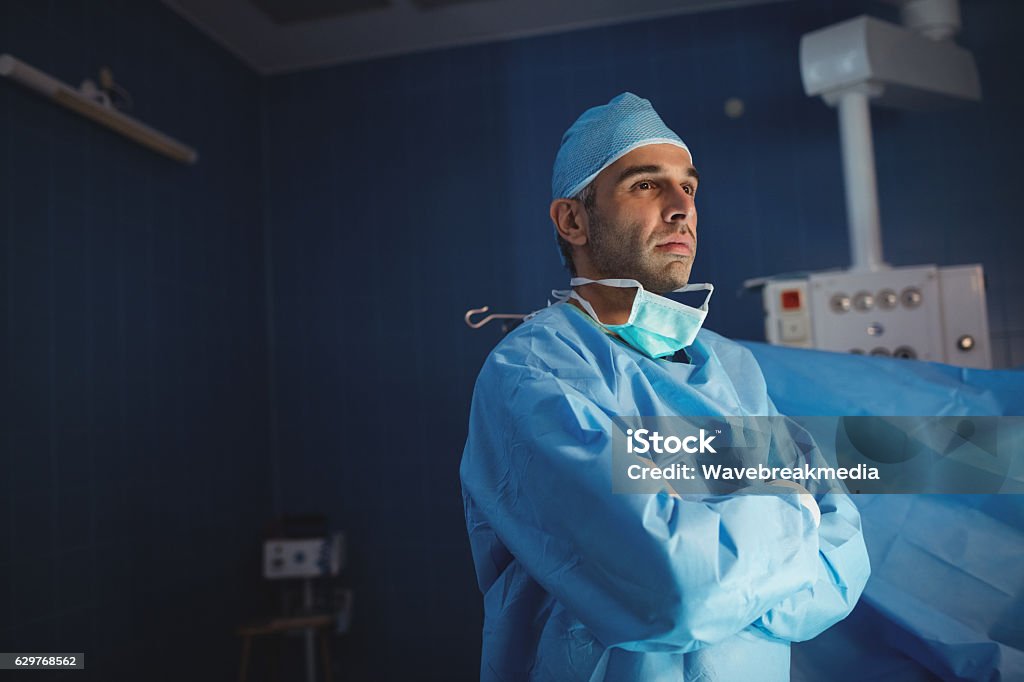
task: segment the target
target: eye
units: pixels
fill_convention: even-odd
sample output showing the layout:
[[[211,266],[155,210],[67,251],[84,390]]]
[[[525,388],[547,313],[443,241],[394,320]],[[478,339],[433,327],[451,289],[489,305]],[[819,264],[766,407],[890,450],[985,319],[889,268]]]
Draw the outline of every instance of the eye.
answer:
[[[638,189],[644,191],[646,191],[654,188],[655,186],[653,182],[648,180],[638,182],[634,185],[634,189]]]
[[[696,191],[696,187],[692,185],[688,184],[684,185],[683,184],[684,191],[690,195],[694,195]]]

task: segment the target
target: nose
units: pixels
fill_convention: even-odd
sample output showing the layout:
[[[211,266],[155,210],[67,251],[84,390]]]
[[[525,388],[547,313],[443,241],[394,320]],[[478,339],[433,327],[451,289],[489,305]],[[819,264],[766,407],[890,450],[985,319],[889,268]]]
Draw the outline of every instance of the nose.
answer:
[[[693,196],[686,187],[680,186],[675,186],[670,190],[662,195],[665,199],[663,207],[663,218],[665,221],[673,224],[686,222],[695,212],[695,204]]]

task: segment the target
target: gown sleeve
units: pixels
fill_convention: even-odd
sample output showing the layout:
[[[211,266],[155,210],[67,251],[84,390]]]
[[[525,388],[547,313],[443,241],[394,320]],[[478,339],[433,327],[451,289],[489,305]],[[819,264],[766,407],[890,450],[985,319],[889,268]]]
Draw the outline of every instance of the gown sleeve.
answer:
[[[813,638],[844,618],[853,610],[870,576],[870,564],[861,524],[859,511],[848,493],[821,487],[816,497],[821,515],[818,531],[819,553],[814,585],[788,597],[773,607],[754,623],[755,627],[775,637],[794,642],[806,641]],[[769,413],[776,418],[781,416],[774,402],[769,400]],[[834,461],[834,457],[824,457],[820,464]]]
[[[859,512],[848,494],[830,492],[817,499],[822,516],[819,530],[819,555],[817,563],[817,576],[813,585],[790,596],[769,610],[755,623],[756,627],[778,638],[796,642],[809,640],[846,617],[856,605],[870,574],[869,560],[861,528]]]
[[[482,370],[475,390],[461,475],[465,492],[507,549],[540,584],[576,616],[606,646],[646,652],[687,652],[726,639],[766,616],[766,629],[782,623],[789,607],[796,613],[803,607],[792,599],[816,590],[823,572],[818,533],[811,515],[792,495],[685,498],[668,494],[621,494],[612,492],[610,411],[598,402],[599,380],[504,362],[492,355]],[[769,619],[765,613],[776,605],[779,610]]]

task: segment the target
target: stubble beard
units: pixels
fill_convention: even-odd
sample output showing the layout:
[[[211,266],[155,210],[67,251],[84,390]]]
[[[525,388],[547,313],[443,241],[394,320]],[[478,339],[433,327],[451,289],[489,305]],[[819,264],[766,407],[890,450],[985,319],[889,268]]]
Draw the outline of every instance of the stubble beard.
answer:
[[[688,282],[693,262],[693,256],[662,255],[653,253],[651,244],[644,244],[640,240],[642,225],[638,223],[615,224],[607,221],[595,210],[588,210],[590,258],[596,269],[607,277],[635,279],[651,292],[661,294],[680,288]],[[660,241],[675,231],[670,231],[652,237],[652,242]]]

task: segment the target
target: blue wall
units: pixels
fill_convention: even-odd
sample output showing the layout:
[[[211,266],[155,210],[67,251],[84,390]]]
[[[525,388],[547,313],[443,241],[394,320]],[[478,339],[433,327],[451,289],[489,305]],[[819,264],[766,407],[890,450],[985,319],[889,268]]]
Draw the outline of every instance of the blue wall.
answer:
[[[199,148],[202,158],[194,168],[168,161],[4,79],[0,88],[0,300],[3,311],[0,358],[0,651],[85,651],[88,679],[230,679],[237,671],[239,645],[231,629],[258,605],[260,525],[273,513],[269,462],[266,328],[260,175],[259,78],[159,3],[0,1],[0,49],[74,85],[106,64],[135,98],[134,116]]]
[[[713,281],[719,289],[706,325],[733,337],[763,339],[759,298],[732,295],[749,276],[849,265],[836,115],[820,101],[803,96],[797,50],[801,34],[863,12],[865,3],[808,1],[669,18],[561,35],[440,51],[269,79],[265,112],[275,372],[279,492],[284,508],[314,504],[342,520],[350,535],[360,629],[346,645],[345,666],[354,679],[470,679],[476,672],[481,606],[473,581],[456,478],[474,373],[501,334],[494,326],[471,332],[461,321],[466,309],[487,304],[500,311],[528,311],[543,305],[550,288],[565,286],[547,216],[551,163],[562,132],[582,110],[627,89],[648,97],[691,146],[702,175],[700,241],[694,279]],[[986,101],[938,113],[879,112],[874,118],[887,258],[894,264],[984,262],[989,277],[990,318],[999,364],[1024,364],[1024,270],[1013,263],[1024,246],[1014,206],[1023,171],[1011,157],[1022,147],[1019,120],[1024,108],[1013,63],[1017,48],[1011,28],[1024,18],[1024,6],[1010,0],[966,2],[962,44],[977,54]],[[725,117],[722,104],[733,95],[746,101],[746,115],[737,120]]]

